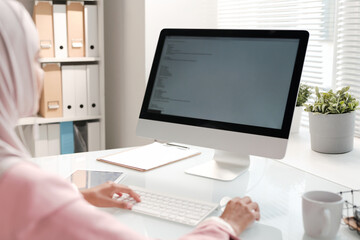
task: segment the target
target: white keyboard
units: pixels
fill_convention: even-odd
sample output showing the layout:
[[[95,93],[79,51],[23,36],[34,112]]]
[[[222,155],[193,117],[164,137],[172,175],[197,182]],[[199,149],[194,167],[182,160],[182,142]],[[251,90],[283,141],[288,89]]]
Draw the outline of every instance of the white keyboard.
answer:
[[[132,211],[156,217],[171,221],[193,226],[197,225],[199,223],[212,212],[218,207],[218,204],[205,202],[189,199],[171,196],[164,194],[160,193],[156,193],[152,191],[134,186],[130,186],[130,188],[140,195],[142,201],[138,203],[132,198],[128,194],[124,194],[117,200],[120,200],[132,203],[133,205]]]

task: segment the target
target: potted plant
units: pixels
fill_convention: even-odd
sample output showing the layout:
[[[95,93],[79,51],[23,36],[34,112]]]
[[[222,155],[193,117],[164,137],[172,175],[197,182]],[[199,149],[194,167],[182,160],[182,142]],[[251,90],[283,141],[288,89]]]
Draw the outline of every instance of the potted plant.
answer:
[[[345,87],[336,92],[331,91],[320,93],[318,87],[315,88],[316,98],[314,104],[306,105],[305,111],[309,112],[309,123],[311,139],[311,148],[315,151],[325,153],[343,153],[351,151],[353,148],[355,117],[355,111],[359,105],[359,103],[348,91],[350,87]]]
[[[311,87],[305,84],[302,84],[301,82],[299,89],[296,105],[294,112],[291,128],[291,132],[293,133],[298,132],[300,127],[301,117],[304,107],[304,105],[307,101],[309,98],[311,94]]]

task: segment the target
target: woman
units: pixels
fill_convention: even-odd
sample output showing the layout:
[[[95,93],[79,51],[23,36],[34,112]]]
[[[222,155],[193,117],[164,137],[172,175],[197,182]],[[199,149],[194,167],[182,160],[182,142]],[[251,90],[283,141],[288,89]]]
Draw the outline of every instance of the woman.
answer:
[[[37,33],[30,17],[21,4],[13,0],[0,0],[0,7],[0,169],[0,239],[147,239],[122,225],[110,215],[95,208],[89,204],[101,207],[117,207],[129,209],[133,206],[112,199],[113,193],[128,193],[138,201],[141,201],[140,197],[126,186],[111,183],[107,183],[81,193],[77,191],[68,183],[62,179],[43,171],[28,161],[30,157],[15,133],[14,129],[19,118],[32,115],[37,112],[42,83],[42,71],[40,67],[38,53],[39,51]],[[258,205],[247,198],[236,198],[230,201],[221,217],[206,220],[181,239],[235,239],[249,224],[260,218]]]

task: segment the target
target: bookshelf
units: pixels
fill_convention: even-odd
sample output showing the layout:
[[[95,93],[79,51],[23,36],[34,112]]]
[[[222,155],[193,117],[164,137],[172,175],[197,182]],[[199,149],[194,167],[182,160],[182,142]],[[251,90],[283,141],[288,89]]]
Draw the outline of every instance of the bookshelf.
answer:
[[[57,123],[71,121],[77,121],[96,120],[101,120],[103,116],[99,115],[97,116],[88,116],[70,117],[50,118],[46,118],[39,116],[30,117],[22,118],[19,120],[17,125],[20,126],[36,124],[42,124]]]
[[[86,121],[95,122],[93,121],[99,122],[100,128],[100,148],[101,150],[105,149],[105,94],[104,92],[105,88],[104,65],[104,13],[103,15],[104,7],[104,0],[96,0],[92,1],[79,1],[88,4],[97,5],[98,44],[97,48],[98,50],[98,56],[94,57],[49,57],[39,59],[42,64],[58,63],[62,66],[67,65],[81,65],[96,64],[98,65],[99,91],[99,104],[100,114],[96,115],[88,114],[90,115],[77,116],[45,118],[41,116],[33,116],[19,119],[17,125],[22,128],[22,127],[35,124],[46,125],[54,123],[59,123],[72,121],[73,122]],[[23,3],[31,15],[36,1],[34,0],[18,0]],[[63,1],[41,0],[43,2],[57,3],[66,4],[71,1]]]
[[[40,61],[42,63],[89,63],[102,61],[100,57],[74,57],[72,58],[41,58]]]

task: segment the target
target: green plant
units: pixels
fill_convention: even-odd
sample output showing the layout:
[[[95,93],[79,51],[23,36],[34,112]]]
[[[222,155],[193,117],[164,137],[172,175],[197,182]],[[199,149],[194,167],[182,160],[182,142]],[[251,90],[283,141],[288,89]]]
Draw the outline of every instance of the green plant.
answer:
[[[315,112],[325,114],[341,114],[350,112],[356,110],[359,105],[359,101],[358,101],[353,97],[351,95],[348,91],[351,88],[348,86],[339,90],[335,93],[331,90],[327,92],[321,92],[320,94],[318,87],[315,88],[316,98],[314,104],[304,105],[306,106],[305,111],[311,112]]]
[[[313,88],[309,86],[301,83],[300,86],[298,95],[296,104],[297,108],[299,106],[304,106],[304,105],[307,101],[311,94],[311,88]]]

